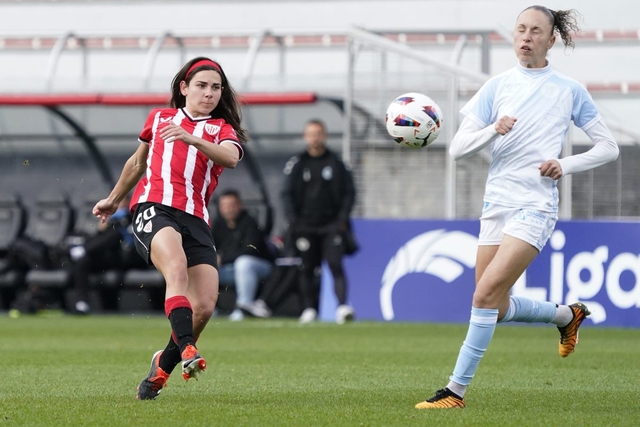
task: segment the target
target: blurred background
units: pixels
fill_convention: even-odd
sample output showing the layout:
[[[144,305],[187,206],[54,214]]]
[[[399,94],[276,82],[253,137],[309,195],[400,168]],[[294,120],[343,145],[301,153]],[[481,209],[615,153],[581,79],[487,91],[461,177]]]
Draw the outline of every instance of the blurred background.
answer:
[[[137,137],[148,111],[168,97],[171,79],[184,62],[197,55],[207,56],[221,63],[235,89],[245,98],[244,125],[249,129],[251,159],[221,176],[220,188],[238,188],[250,205],[274,212],[273,234],[281,234],[285,226],[278,198],[286,160],[304,148],[301,134],[305,120],[318,117],[327,123],[330,144],[353,169],[358,192],[355,217],[363,219],[477,219],[480,213],[489,152],[455,163],[447,154],[446,148],[460,121],[458,111],[488,78],[516,65],[511,43],[512,26],[519,12],[532,4],[526,0],[441,0],[189,1],[0,1],[0,191],[19,193],[27,209],[44,193],[64,192],[77,209],[106,195],[125,161],[138,146]],[[640,192],[637,185],[640,156],[640,131],[635,113],[640,110],[640,46],[639,3],[617,0],[552,1],[544,3],[551,9],[576,8],[582,15],[582,33],[575,35],[575,51],[557,42],[548,57],[553,67],[585,84],[621,147],[619,160],[575,177],[564,177],[560,185],[562,220],[633,220],[640,212]],[[404,92],[425,92],[441,106],[445,125],[438,139],[426,149],[414,150],[398,147],[386,134],[383,116],[390,101]],[[589,149],[590,140],[577,128],[568,135],[564,156]]]

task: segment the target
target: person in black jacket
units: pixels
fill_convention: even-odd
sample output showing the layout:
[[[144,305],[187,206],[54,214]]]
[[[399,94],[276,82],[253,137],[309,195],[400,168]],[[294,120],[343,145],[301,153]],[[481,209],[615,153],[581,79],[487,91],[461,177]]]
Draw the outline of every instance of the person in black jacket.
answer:
[[[115,211],[106,222],[99,221],[97,226],[98,232],[87,238],[71,237],[70,242],[79,240],[80,244],[72,244],[69,249],[70,269],[74,286],[76,299],[74,308],[76,314],[89,314],[91,310],[89,303],[89,275],[93,272],[103,272],[108,269],[115,269],[142,268],[144,263],[141,257],[132,256],[135,249],[131,224],[132,220],[132,215],[129,209],[130,196],[126,196]],[[114,297],[104,305],[109,305],[108,309],[116,309],[116,302]]]
[[[237,294],[236,309],[230,314],[230,320],[235,321],[243,320],[244,316],[243,310],[257,317],[269,317],[271,313],[266,306],[254,303],[260,281],[269,277],[273,270],[273,257],[267,246],[265,238],[257,223],[244,208],[238,192],[234,190],[227,190],[219,197],[218,204],[219,215],[215,219],[212,225],[212,233],[218,255],[219,275],[220,285],[235,286]]]
[[[341,324],[354,318],[354,310],[347,303],[347,282],[342,262],[345,251],[346,234],[350,232],[350,215],[355,199],[355,189],[351,173],[337,155],[326,147],[326,128],[322,121],[315,119],[306,122],[303,136],[306,143],[306,150],[290,159],[285,168],[285,179],[282,195],[285,213],[289,222],[289,232],[301,259],[300,273],[300,291],[303,310],[299,320],[302,324],[316,320],[319,293],[315,285],[320,274],[322,259],[326,260],[334,279],[334,287],[339,306],[336,312],[336,321]]]

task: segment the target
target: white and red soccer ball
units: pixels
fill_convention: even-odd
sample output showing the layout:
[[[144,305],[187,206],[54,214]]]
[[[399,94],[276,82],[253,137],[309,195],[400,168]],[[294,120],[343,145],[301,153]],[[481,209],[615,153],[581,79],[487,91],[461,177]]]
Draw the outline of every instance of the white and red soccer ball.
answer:
[[[442,115],[440,107],[429,97],[423,94],[417,93],[406,93],[396,98],[389,106],[386,113],[386,125],[388,133],[398,144],[412,148],[419,148],[427,146],[437,139],[442,125]]]

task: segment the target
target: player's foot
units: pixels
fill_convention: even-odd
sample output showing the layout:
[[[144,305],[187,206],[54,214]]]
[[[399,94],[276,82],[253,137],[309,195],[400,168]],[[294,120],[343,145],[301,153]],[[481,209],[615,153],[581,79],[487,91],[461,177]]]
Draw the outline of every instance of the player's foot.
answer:
[[[559,350],[560,357],[566,357],[573,352],[578,342],[578,330],[581,324],[589,314],[591,314],[587,307],[582,303],[578,302],[570,305],[569,306],[573,313],[573,318],[565,327],[557,327],[560,333]]]
[[[82,300],[78,300],[75,304],[75,313],[78,314],[86,315],[90,314],[91,310],[90,306],[86,301]]]
[[[464,399],[460,397],[447,388],[437,390],[436,395],[424,401],[419,403],[414,407],[417,409],[439,409],[460,408],[464,408],[465,404]]]
[[[336,323],[341,324],[354,320],[355,313],[352,307],[348,305],[344,304],[338,306],[336,310]]]
[[[299,319],[300,324],[305,324],[313,322],[317,319],[317,312],[318,311],[313,308],[308,308],[304,309]]]
[[[244,316],[243,311],[239,308],[235,308],[229,316],[229,320],[233,322],[236,322],[244,320]]]
[[[185,349],[181,354],[182,360],[182,364],[183,378],[188,381],[190,378],[194,378],[197,380],[200,372],[205,370],[207,365],[205,360],[199,355],[198,351],[194,345],[187,345]]]
[[[148,375],[140,384],[137,388],[136,400],[148,400],[155,399],[160,393],[168,380],[169,376],[164,370],[159,367],[159,363],[160,357],[163,351],[159,350],[152,357],[150,370]]]
[[[236,304],[240,309],[250,314],[251,316],[261,318],[267,318],[271,317],[272,313],[271,311],[263,300],[258,299],[250,303],[244,304]]]
[[[453,392],[447,388],[444,388],[436,391],[436,395],[431,398],[417,404],[415,409],[438,409],[461,408],[465,408],[464,399]]]

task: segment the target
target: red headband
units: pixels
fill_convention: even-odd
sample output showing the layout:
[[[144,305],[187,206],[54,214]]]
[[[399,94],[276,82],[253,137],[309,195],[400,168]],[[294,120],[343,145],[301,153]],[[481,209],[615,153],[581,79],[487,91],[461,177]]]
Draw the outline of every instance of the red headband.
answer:
[[[207,59],[206,59],[195,62],[190,68],[189,68],[185,76],[185,80],[189,77],[193,70],[199,67],[204,66],[210,66],[217,70],[219,72],[221,72],[220,66],[216,63],[211,60]]]

